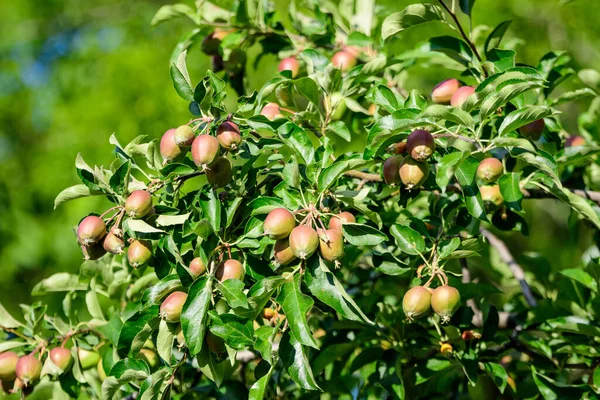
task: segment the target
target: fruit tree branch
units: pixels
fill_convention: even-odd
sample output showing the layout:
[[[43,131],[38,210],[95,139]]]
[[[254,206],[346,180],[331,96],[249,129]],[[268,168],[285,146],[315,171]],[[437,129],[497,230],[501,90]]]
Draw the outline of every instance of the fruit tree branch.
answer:
[[[514,276],[520,284],[522,291],[527,302],[530,307],[536,307],[537,303],[528,284],[525,279],[525,274],[522,268],[515,260],[504,242],[485,228],[481,228],[480,233],[487,238],[491,246],[497,250],[501,258],[510,268]]]
[[[356,178],[367,181],[378,182],[383,182],[383,181],[382,177],[378,174],[373,173],[369,173],[353,170],[351,170],[344,173],[345,176]]]

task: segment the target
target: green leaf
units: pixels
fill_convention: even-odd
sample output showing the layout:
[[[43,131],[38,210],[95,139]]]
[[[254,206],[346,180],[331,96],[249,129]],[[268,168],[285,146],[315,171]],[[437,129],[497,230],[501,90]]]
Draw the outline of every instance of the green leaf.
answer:
[[[182,225],[188,220],[191,213],[186,213],[188,214],[176,215],[159,215],[156,220],[157,225],[164,226],[171,226]]]
[[[148,375],[145,371],[133,370],[129,370],[124,373],[118,378],[111,376],[107,377],[102,384],[102,399],[112,399],[115,394],[116,394],[120,387],[130,382],[144,380]]]
[[[400,12],[392,14],[385,18],[382,25],[382,38],[385,40],[394,35],[404,30],[417,25],[434,21],[445,22],[445,17],[443,9],[439,6],[427,3],[428,4],[414,4],[410,5]]]
[[[371,162],[366,160],[360,159],[352,159],[346,160],[338,161],[321,171],[318,177],[318,187],[319,191],[323,192],[330,188],[336,182],[338,178],[342,176],[345,172],[350,170],[362,168],[371,163]]]
[[[166,234],[165,231],[154,227],[150,225],[146,222],[140,219],[129,218],[125,220],[125,223],[130,230],[137,233],[146,234]]]
[[[134,355],[140,350],[147,339],[158,326],[160,321],[159,314],[159,305],[154,305],[143,310],[136,312],[124,322],[119,335],[118,350],[121,355]]]
[[[191,83],[187,70],[186,62],[187,50],[185,50],[179,55],[176,63],[172,63],[170,67],[170,74],[174,87],[176,91],[180,97],[187,101],[194,101],[194,90]]]
[[[244,287],[244,283],[240,280],[236,279],[229,279],[222,282],[216,282],[216,287],[226,300],[230,307],[235,308],[249,308],[249,304],[246,296],[243,291]]]
[[[131,167],[130,161],[126,161],[120,166],[116,170],[110,178],[109,181],[110,186],[115,193],[124,194],[127,192],[127,188],[129,183],[129,179]]]
[[[459,0],[459,6],[462,12],[470,17],[471,17],[472,10],[475,3],[475,0]]]
[[[446,191],[446,189],[455,172],[456,166],[460,164],[465,158],[470,156],[470,151],[467,150],[462,152],[455,152],[449,153],[443,156],[437,164],[436,182],[444,194]]]
[[[279,353],[284,366],[293,380],[302,388],[308,390],[320,390],[313,375],[305,349],[299,341],[288,332],[284,332],[282,336],[279,348]]]
[[[248,400],[261,400],[264,398],[266,390],[275,367],[276,366],[272,365],[267,373],[258,379],[251,387],[249,391]]]
[[[32,295],[36,296],[43,295],[53,292],[76,291],[87,291],[89,282],[77,275],[66,273],[57,273],[37,283],[32,290]]]
[[[344,318],[369,324],[374,324],[362,311],[346,291],[343,286],[335,276],[323,262],[320,257],[312,257],[309,261],[307,272],[305,279],[308,287],[312,295],[331,307],[343,316]]]
[[[431,120],[424,120],[416,119],[420,111],[411,109],[401,109],[383,117],[377,120],[370,130],[367,139],[367,144],[362,158],[369,160],[374,156],[380,154],[388,146],[408,136],[408,130],[430,124]]]
[[[497,48],[500,44],[504,36],[512,21],[508,20],[501,23],[497,26],[494,29],[486,39],[484,47],[484,50],[486,54],[491,50]]]
[[[600,74],[597,70],[591,69],[583,69],[578,72],[578,76],[582,83],[583,83],[587,86],[592,89],[597,93],[600,93]]]
[[[521,138],[503,137],[499,137],[492,140],[493,145],[496,147],[504,147],[509,148],[516,147],[530,152],[536,154],[537,150],[530,140],[525,139]]]
[[[213,278],[209,276],[204,276],[195,281],[193,285],[189,288],[188,295],[181,314],[181,323],[185,341],[192,355],[196,355],[202,350],[206,327],[206,323],[208,316],[208,312],[212,297],[212,288]]]
[[[207,218],[214,232],[218,235],[220,231],[221,225],[221,203],[214,189],[212,188],[202,192],[199,197],[199,202],[203,212],[203,216]]]
[[[261,196],[255,198],[246,205],[251,211],[251,215],[268,214],[273,210],[277,208],[285,207],[285,205],[281,199],[274,197]]]
[[[476,173],[479,164],[478,160],[470,156],[462,161],[455,171],[455,175],[463,191],[465,203],[470,214],[480,220],[487,221],[486,213],[479,189],[475,182]]]
[[[235,308],[235,314],[250,319],[255,319],[270,300],[273,294],[286,280],[279,276],[272,277],[264,278],[255,283],[247,293],[247,297],[250,308],[249,310],[241,308]]]
[[[307,166],[314,161],[314,148],[312,142],[304,129],[291,122],[287,122],[279,127],[277,131],[281,140],[293,149],[304,161]]]
[[[561,274],[581,284],[594,292],[598,292],[598,285],[596,280],[589,274],[583,270],[579,268],[573,268],[569,269],[565,269],[560,271]]]
[[[384,274],[394,276],[398,276],[403,275],[411,271],[411,268],[402,267],[401,265],[388,261],[383,261],[377,268],[378,271]]]
[[[576,90],[567,92],[562,94],[556,98],[548,100],[549,105],[554,107],[555,106],[565,103],[580,100],[587,97],[592,97],[598,95],[594,91],[588,88],[583,88]]]
[[[197,359],[200,371],[209,379],[213,381],[218,388],[223,381],[226,373],[229,370],[230,366],[228,361],[223,361],[219,363],[214,359],[210,350],[205,345],[199,355],[198,353]]]
[[[253,336],[254,332],[252,321],[248,319],[245,319],[234,314],[222,314],[220,315],[213,311],[210,311],[210,332],[219,337],[225,340],[228,345],[236,350],[240,350],[248,346],[251,346],[254,342]]]
[[[166,321],[161,319],[159,326],[156,345],[159,356],[164,360],[167,365],[171,365],[171,358],[172,350],[175,338],[175,334],[171,326]]]
[[[183,16],[186,16],[196,23],[200,23],[194,9],[186,4],[178,3],[176,4],[164,5],[158,10],[152,19],[151,24],[152,26],[156,26],[161,23],[169,20]]]
[[[312,103],[318,107],[320,103],[320,93],[319,88],[317,84],[314,80],[309,77],[303,77],[293,81],[294,85],[300,94],[308,99]]]
[[[486,97],[481,104],[480,111],[481,119],[485,119],[493,113],[500,107],[521,94],[531,90],[543,87],[543,82],[536,80],[523,81],[515,80],[506,82],[496,87],[494,93]]]
[[[404,252],[411,255],[417,255],[423,253],[425,250],[425,243],[420,233],[407,226],[399,225],[393,225],[390,230],[390,232],[395,239],[397,246]]]
[[[367,225],[354,223],[346,223],[342,225],[343,237],[351,244],[357,246],[375,246],[387,240],[387,236],[377,229]]]
[[[93,191],[87,186],[83,184],[78,184],[65,189],[58,194],[54,201],[54,209],[55,209],[62,204],[68,201],[76,199],[99,195],[104,194],[100,191]]]
[[[1,303],[0,306],[0,325],[7,328],[18,328],[23,326],[23,324],[14,318],[5,308]]]
[[[472,51],[468,44],[462,40],[451,36],[443,36],[441,37],[436,37],[429,40],[429,47],[430,51],[440,52],[466,67],[470,64],[476,62]]]
[[[551,108],[546,106],[537,106],[533,105],[531,106],[526,106],[512,112],[505,117],[498,131],[498,135],[502,136],[534,121],[556,114],[557,112]]]
[[[319,348],[313,337],[307,322],[306,314],[312,307],[314,302],[312,298],[301,293],[301,278],[300,274],[296,274],[291,282],[287,282],[282,285],[277,300],[283,309],[288,320],[291,331],[300,344],[313,347],[317,349]]]
[[[495,384],[497,386],[501,393],[504,393],[508,380],[508,375],[505,369],[501,365],[496,363],[486,362],[484,365],[485,370],[490,377],[491,377]]]
[[[513,149],[509,152],[512,156],[518,158],[535,167],[536,167],[543,172],[553,180],[556,186],[562,189],[562,184],[558,175],[558,168],[554,159],[551,155],[542,150],[538,150],[537,154],[534,154],[517,149]]]
[[[507,173],[501,176],[498,181],[501,193],[505,203],[511,208],[520,211],[521,209],[521,203],[523,196],[523,194],[520,189],[521,172],[517,173]]]
[[[423,112],[421,116],[427,118],[440,119],[449,121],[461,125],[471,128],[474,126],[474,121],[470,114],[459,108],[435,104],[427,107]]]
[[[439,248],[438,255],[440,259],[443,259],[447,257],[451,254],[459,247],[461,242],[459,238],[455,237],[451,239],[446,239],[441,241],[438,248]]]

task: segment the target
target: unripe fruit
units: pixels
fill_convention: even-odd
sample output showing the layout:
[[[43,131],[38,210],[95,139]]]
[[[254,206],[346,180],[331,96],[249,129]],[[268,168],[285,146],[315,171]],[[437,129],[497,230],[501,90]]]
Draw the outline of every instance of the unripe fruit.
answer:
[[[298,74],[300,69],[300,65],[298,61],[295,57],[289,57],[281,60],[279,64],[278,69],[280,72],[287,70],[291,71],[292,78],[295,78]]]
[[[134,240],[130,245],[128,249],[128,259],[129,263],[133,268],[137,268],[144,265],[149,261],[152,256],[152,245],[150,241],[142,240]]]
[[[181,147],[185,147],[190,146],[193,142],[195,138],[195,134],[192,128],[188,125],[180,125],[176,130],[174,134],[174,140],[177,145]]]
[[[177,291],[172,293],[164,299],[160,307],[160,317],[164,320],[169,323],[176,323],[180,321],[180,316],[185,302],[187,298],[187,294],[185,292]]]
[[[87,246],[93,245],[99,242],[103,239],[106,234],[106,226],[102,218],[96,216],[90,215],[85,218],[80,222],[77,230],[77,234],[80,244]]]
[[[271,239],[278,240],[288,237],[289,235],[296,225],[296,221],[293,214],[285,208],[276,208],[269,213],[266,218],[263,225],[264,233],[266,235]]]
[[[344,254],[344,247],[343,236],[341,230],[333,229],[329,229],[327,230],[319,230],[318,234],[320,239],[319,244],[320,253],[322,257],[326,260],[334,262],[342,258]]]
[[[307,259],[314,253],[319,245],[319,240],[317,232],[311,227],[304,225],[294,228],[290,234],[289,239],[290,246],[295,256],[301,259]]]
[[[223,70],[224,68],[224,61],[222,57],[218,54],[211,56],[211,68],[213,72],[218,72]]]
[[[126,201],[125,206],[126,213],[129,217],[134,218],[142,218],[146,216],[152,209],[152,196],[148,191],[144,190],[134,190],[128,197]]]
[[[459,307],[460,305],[460,294],[456,288],[446,285],[435,288],[431,297],[431,306],[434,312],[441,317],[442,322],[448,322],[450,318]]]
[[[493,185],[484,185],[479,187],[482,199],[484,202],[489,203],[497,207],[503,204],[504,200],[501,194],[499,185],[495,184]]]
[[[67,371],[71,365],[73,358],[70,350],[62,347],[56,347],[49,351],[49,356],[52,362],[63,371]]]
[[[346,100],[340,92],[335,92],[330,95],[329,101],[329,110],[328,110],[331,114],[331,120],[336,121],[342,119],[347,109]]]
[[[347,51],[339,51],[333,55],[331,61],[332,65],[341,70],[345,72],[351,69],[355,66],[357,62],[356,57]]]
[[[197,166],[203,170],[215,161],[219,152],[219,143],[216,138],[210,135],[199,135],[194,140],[192,144],[191,151],[192,159]]]
[[[104,369],[102,362],[102,360],[99,360],[97,366],[98,376],[101,382],[103,382],[107,377],[107,375]]]
[[[454,94],[460,87],[460,82],[456,79],[449,79],[441,82],[437,85],[434,88],[431,95],[433,102],[437,104],[448,104]]]
[[[262,311],[262,317],[268,320],[270,320],[274,317],[275,313],[275,311],[271,308],[264,308]]]
[[[186,345],[183,331],[180,326],[177,334],[176,337],[179,347],[187,346]]]
[[[274,258],[277,264],[281,266],[286,265],[296,259],[296,257],[293,252],[289,244],[288,238],[284,238],[286,239],[279,240],[275,243],[274,248]]]
[[[368,114],[372,116],[376,114],[377,108],[376,104],[371,104],[367,110]]]
[[[571,136],[566,140],[565,147],[571,147],[584,146],[586,143],[586,139],[580,136]]]
[[[156,352],[146,348],[142,348],[139,353],[138,352],[137,358],[142,360],[146,362],[150,368],[152,370],[153,370],[158,366],[159,362],[158,356],[157,356]]]
[[[125,246],[124,240],[117,236],[113,232],[109,232],[106,236],[103,241],[103,248],[108,252],[114,254],[122,254],[124,250]]]
[[[457,89],[452,96],[450,102],[453,107],[461,107],[466,100],[470,96],[475,92],[475,88],[471,86],[464,86]]]
[[[201,275],[205,273],[207,269],[205,264],[200,257],[195,257],[192,261],[189,266],[189,270],[191,274],[194,279]]]
[[[408,320],[411,321],[424,315],[429,311],[431,303],[431,293],[424,286],[415,286],[407,291],[403,298],[403,310]]]
[[[206,336],[206,343],[208,347],[209,350],[214,353],[218,354],[222,353],[226,351],[225,343],[223,339],[213,334],[209,331],[207,331]]]
[[[481,161],[477,169],[477,177],[481,180],[486,183],[491,183],[496,181],[504,172],[502,162],[495,158],[491,157],[485,159]]]
[[[419,162],[425,161],[432,155],[435,150],[435,144],[433,136],[429,132],[425,130],[414,130],[408,137],[406,143],[406,149],[409,155],[415,160]]]
[[[224,187],[230,182],[233,175],[232,165],[229,159],[223,157],[219,157],[206,171],[206,176],[209,183],[217,187]]]
[[[11,351],[7,351],[0,354],[0,380],[5,381],[14,380],[16,376],[16,366],[19,359],[19,356],[15,353]]]
[[[409,190],[420,187],[427,179],[429,174],[429,165],[426,161],[421,163],[416,161],[410,157],[406,157],[401,164],[399,172],[401,181],[407,188]]]
[[[235,48],[230,52],[229,57],[224,63],[225,69],[229,75],[236,75],[242,72],[245,66],[247,57],[245,52],[239,48]]]
[[[238,149],[240,144],[242,140],[240,133],[239,127],[234,123],[230,121],[225,121],[220,124],[217,130],[217,134],[216,138],[221,147],[226,150],[230,151]]]
[[[163,135],[160,142],[160,152],[164,161],[169,162],[173,161],[179,158],[183,153],[182,149],[175,143],[175,133],[176,129],[168,129]]]
[[[532,122],[524,126],[519,129],[521,135],[534,141],[538,141],[541,137],[545,127],[545,123],[543,119],[541,119]]]
[[[453,348],[451,344],[447,343],[442,343],[440,348],[440,352],[444,355],[447,355],[452,353],[453,352]]]
[[[42,364],[40,360],[31,354],[22,357],[17,361],[16,368],[16,376],[22,381],[25,386],[29,386],[33,383],[40,379],[42,368]]]
[[[342,225],[346,223],[355,223],[356,221],[354,215],[349,212],[344,211],[336,215],[331,217],[328,227],[331,229],[342,230]]]
[[[102,242],[89,246],[82,246],[82,250],[84,257],[85,260],[97,260],[106,254],[106,251],[103,246],[103,242]]]
[[[279,105],[271,102],[272,103],[267,103],[263,108],[260,114],[264,116],[271,121],[275,119],[281,118],[285,117],[281,114]]]
[[[220,315],[229,313],[231,309],[229,305],[225,299],[221,298],[216,303],[214,308],[216,312]]]
[[[229,259],[219,265],[216,272],[216,276],[219,281],[224,282],[225,280],[232,279],[244,280],[245,272],[244,266],[237,260],[233,259]]]
[[[79,346],[78,350],[78,357],[82,370],[86,370],[93,367],[97,365],[100,360],[100,356],[97,352],[89,350],[84,349]]]
[[[385,182],[390,185],[395,185],[401,182],[399,173],[399,169],[402,162],[402,158],[398,156],[394,156],[387,158],[383,165],[383,177]]]
[[[404,154],[406,151],[406,142],[398,142],[400,143],[396,143],[393,147],[393,153],[398,154]]]
[[[221,41],[216,36],[215,38],[215,33],[212,33],[204,38],[202,42],[201,47],[202,51],[208,55],[217,55],[219,50],[219,48]]]

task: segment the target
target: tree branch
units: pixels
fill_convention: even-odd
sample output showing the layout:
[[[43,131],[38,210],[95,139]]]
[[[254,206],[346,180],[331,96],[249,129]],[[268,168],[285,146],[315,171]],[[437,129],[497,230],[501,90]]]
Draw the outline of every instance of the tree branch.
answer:
[[[530,307],[537,307],[537,302],[533,295],[530,287],[526,281],[524,272],[520,265],[515,260],[504,242],[485,228],[480,228],[481,234],[487,238],[491,246],[497,250],[501,258],[510,268],[515,278],[520,284],[522,291],[527,302]]]
[[[383,178],[378,174],[372,173],[368,173],[360,171],[355,170],[351,170],[344,173],[345,176],[351,177],[367,181],[378,182],[383,182]]]
[[[467,137],[461,135],[449,134],[438,134],[434,135],[434,138],[452,138],[464,141],[469,143],[475,146],[478,150],[482,150],[482,147],[474,140]]]

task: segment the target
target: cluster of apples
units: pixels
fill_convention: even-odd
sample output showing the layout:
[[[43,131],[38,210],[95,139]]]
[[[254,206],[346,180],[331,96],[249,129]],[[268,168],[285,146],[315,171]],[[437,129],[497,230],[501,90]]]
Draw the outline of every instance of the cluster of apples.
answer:
[[[394,147],[394,152],[398,155],[394,155],[386,159],[383,165],[382,173],[385,183],[392,185],[402,184],[409,190],[420,187],[427,179],[429,175],[429,165],[428,160],[435,150],[434,137],[426,130],[420,129],[414,131],[410,134],[405,142],[397,143]],[[401,155],[407,153],[406,157]]]
[[[427,286],[416,286],[408,290],[404,296],[402,304],[405,315],[410,322],[417,318],[427,315],[431,308],[438,315],[443,323],[447,323],[456,310],[460,307],[461,300],[459,291],[453,287],[445,284],[434,289]]]
[[[123,214],[131,218],[145,218],[153,213],[152,195],[147,190],[136,190],[131,192],[126,200],[124,207],[120,207],[116,214],[109,221],[113,225],[107,230],[107,224],[102,216],[91,215],[84,218],[79,224],[77,230],[77,236],[86,260],[97,260],[108,252],[114,254],[123,254],[128,243],[127,256],[130,266],[137,268],[146,264],[152,256],[152,245],[150,241],[130,239],[126,242],[123,231],[119,227]]]

